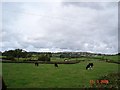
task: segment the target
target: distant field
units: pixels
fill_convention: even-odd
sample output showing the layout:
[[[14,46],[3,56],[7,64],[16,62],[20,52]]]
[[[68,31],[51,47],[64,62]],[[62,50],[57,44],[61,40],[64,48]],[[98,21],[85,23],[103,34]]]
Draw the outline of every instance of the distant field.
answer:
[[[58,61],[71,60],[101,60],[98,58],[91,58],[87,57],[75,58],[61,58],[53,57],[52,56],[51,61]]]
[[[87,57],[73,58],[65,58],[53,57],[52,56],[51,61],[64,61],[65,59],[68,60],[100,60],[101,59],[102,60],[107,59],[116,61],[120,61],[120,55],[110,55],[106,56],[96,56],[92,57],[94,56]],[[19,62],[20,61],[27,60],[25,59],[29,60],[32,59],[33,60],[37,60],[39,58],[36,56],[29,58],[19,58]],[[7,56],[0,56],[0,58],[5,57]],[[14,59],[18,60],[17,58]]]
[[[96,61],[93,60],[92,62],[94,63],[94,69],[92,70],[85,70],[86,65],[90,62],[86,61],[84,62],[80,62],[79,64],[62,64],[57,68],[55,68],[53,64],[41,64],[37,67],[36,68],[34,64],[23,64],[7,63],[3,63],[3,77],[7,86],[10,87],[17,87],[21,88],[22,87],[29,88],[33,87],[38,88],[45,88],[43,87],[50,88],[79,88],[83,87],[84,84],[86,86],[84,87],[89,87],[90,85],[89,81],[92,80],[96,80],[100,77],[108,74],[114,72],[118,72],[118,64],[104,62]]]
[[[104,59],[107,59],[120,61],[120,55],[115,55],[111,56],[104,56]]]
[[[120,61],[120,54],[119,56],[117,55],[113,55],[109,56],[100,56],[92,57],[88,57],[74,58],[70,58],[72,59],[66,58],[61,58],[57,57],[59,58],[55,57],[52,57],[51,60],[54,61],[59,61],[57,60],[62,61],[66,60],[64,59],[69,60],[98,60],[102,59],[100,60],[108,59],[109,60]]]

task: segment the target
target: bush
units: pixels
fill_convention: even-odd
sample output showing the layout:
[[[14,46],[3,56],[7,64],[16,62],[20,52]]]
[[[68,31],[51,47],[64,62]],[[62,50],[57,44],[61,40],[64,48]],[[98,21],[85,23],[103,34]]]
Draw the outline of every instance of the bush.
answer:
[[[50,57],[46,55],[42,55],[38,57],[38,60],[41,61],[50,61]]]
[[[100,80],[98,81],[103,80],[108,80],[110,82],[107,84],[101,84],[99,85],[103,88],[107,87],[105,88],[111,88],[109,87],[114,88],[120,88],[120,73],[118,72],[116,73],[111,73],[107,75],[103,76],[97,80]],[[95,83],[94,88],[96,85]]]
[[[7,56],[9,57],[2,57],[3,60],[15,60],[15,58],[11,56]]]

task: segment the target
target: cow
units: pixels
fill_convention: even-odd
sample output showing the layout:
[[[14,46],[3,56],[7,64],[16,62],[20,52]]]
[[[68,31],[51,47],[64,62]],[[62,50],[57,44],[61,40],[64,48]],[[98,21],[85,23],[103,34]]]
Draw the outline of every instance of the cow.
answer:
[[[35,66],[38,66],[39,65],[38,62],[35,62]]]
[[[64,60],[65,62],[69,60]]]
[[[65,62],[69,61],[71,61],[66,59],[64,60]]]
[[[55,63],[54,66],[57,67],[58,67],[57,63]]]
[[[90,63],[86,66],[86,70],[91,69],[92,69],[94,65],[92,64],[94,63]]]

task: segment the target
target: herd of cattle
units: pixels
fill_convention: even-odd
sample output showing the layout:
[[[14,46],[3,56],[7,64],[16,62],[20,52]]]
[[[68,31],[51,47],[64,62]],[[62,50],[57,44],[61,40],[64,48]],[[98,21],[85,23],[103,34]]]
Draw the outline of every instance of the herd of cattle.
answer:
[[[92,64],[94,63],[90,63],[86,66],[86,70],[92,69],[94,65]],[[38,66],[40,64],[37,62],[35,62],[35,66]],[[58,64],[56,63],[53,65],[56,67],[58,67]]]

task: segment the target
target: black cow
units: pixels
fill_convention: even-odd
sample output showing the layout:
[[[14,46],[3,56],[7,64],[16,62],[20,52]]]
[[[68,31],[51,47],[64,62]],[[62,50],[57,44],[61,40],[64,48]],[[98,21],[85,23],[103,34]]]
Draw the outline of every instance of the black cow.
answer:
[[[58,64],[56,63],[53,65],[56,67],[58,67]]]
[[[92,64],[94,63],[90,63],[86,66],[86,70],[91,69],[92,69],[94,65]]]
[[[35,66],[38,66],[39,65],[38,62],[35,62]]]

